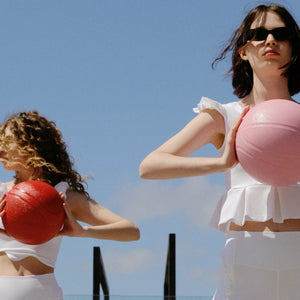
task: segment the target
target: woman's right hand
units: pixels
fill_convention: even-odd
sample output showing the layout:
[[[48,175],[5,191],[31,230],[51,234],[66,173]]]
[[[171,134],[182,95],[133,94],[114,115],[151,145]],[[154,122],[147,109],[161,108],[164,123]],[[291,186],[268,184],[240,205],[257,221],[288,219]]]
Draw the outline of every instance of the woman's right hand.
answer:
[[[221,158],[225,167],[225,168],[229,169],[237,165],[238,163],[238,159],[236,153],[235,140],[236,142],[236,135],[239,127],[244,117],[250,109],[250,108],[251,107],[247,106],[239,117],[236,118],[228,134],[226,139],[226,143],[224,152]]]

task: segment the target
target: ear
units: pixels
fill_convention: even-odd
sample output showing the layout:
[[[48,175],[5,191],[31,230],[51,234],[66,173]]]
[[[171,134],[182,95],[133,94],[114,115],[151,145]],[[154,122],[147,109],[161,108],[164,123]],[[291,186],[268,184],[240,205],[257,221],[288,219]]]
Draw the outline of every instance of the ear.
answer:
[[[244,46],[245,47],[241,47],[239,51],[239,54],[242,60],[248,61],[248,57],[246,51],[246,47]]]

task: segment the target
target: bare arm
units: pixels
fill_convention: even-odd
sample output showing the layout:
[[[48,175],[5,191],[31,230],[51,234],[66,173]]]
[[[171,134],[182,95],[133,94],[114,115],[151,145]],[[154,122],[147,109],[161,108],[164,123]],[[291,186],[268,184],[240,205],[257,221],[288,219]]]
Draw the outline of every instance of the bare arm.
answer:
[[[129,241],[138,240],[140,236],[139,229],[130,221],[120,216],[105,208],[93,200],[86,197],[84,194],[69,190],[67,193],[67,199],[65,201],[66,220],[63,231],[59,234],[63,235],[94,238],[99,239],[104,239],[120,241]],[[92,226],[82,226],[76,221],[81,221]]]
[[[220,148],[224,141],[225,135],[225,126],[223,116],[215,110],[207,110],[202,112],[190,122],[178,133],[157,149],[148,155],[143,161],[140,166],[140,177],[147,179],[164,179],[177,178],[206,175],[225,171],[237,164],[237,159],[235,153],[235,137],[237,129],[244,115],[249,110],[244,110],[243,114],[236,120],[227,138],[226,143],[225,151],[223,156],[214,158],[208,157],[187,157],[192,153],[206,144],[211,143],[217,148]]]

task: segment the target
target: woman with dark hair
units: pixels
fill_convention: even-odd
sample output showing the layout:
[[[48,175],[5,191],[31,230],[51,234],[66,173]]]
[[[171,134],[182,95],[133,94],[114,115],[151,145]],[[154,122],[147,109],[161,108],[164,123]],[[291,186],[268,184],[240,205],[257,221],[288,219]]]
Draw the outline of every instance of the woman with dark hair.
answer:
[[[83,181],[74,167],[67,151],[67,147],[63,140],[60,132],[54,122],[48,120],[35,111],[29,111],[16,114],[7,120],[0,128],[0,160],[3,164],[5,170],[15,171],[15,181],[0,184],[0,196],[2,200],[0,204],[1,218],[5,213],[5,194],[17,184],[29,180],[36,180],[45,182],[53,186],[62,195],[66,216],[64,226],[57,236],[45,243],[38,245],[26,245],[9,237],[0,221],[0,281],[1,299],[10,300],[63,300],[62,291],[58,285],[54,276],[54,269],[61,242],[63,235],[78,237],[84,237],[122,241],[139,240],[139,230],[132,222],[115,214],[91,199],[84,186]],[[91,225],[81,225],[77,220]]]
[[[285,99],[293,102],[292,96],[300,91],[300,32],[297,24],[289,12],[282,6],[275,4],[258,6],[249,12],[241,25],[233,35],[227,46],[214,63],[224,58],[232,50],[232,66],[230,70],[234,92],[241,100],[225,104],[203,97],[194,111],[199,114],[177,134],[147,156],[140,166],[140,177],[148,179],[164,179],[196,176],[224,172],[227,191],[218,204],[211,221],[212,225],[225,233],[227,240],[222,255],[222,265],[219,285],[213,300],[243,300],[247,299],[284,300],[299,298],[300,271],[300,184],[282,187],[276,187],[258,182],[243,170],[237,159],[235,151],[235,138],[238,127],[247,111],[259,103],[273,99]],[[217,150],[219,157],[188,157],[191,153],[211,142]]]
[[[243,59],[240,54],[240,49],[246,44],[248,40],[255,38],[253,35],[255,31],[250,30],[251,25],[255,19],[260,19],[262,21],[264,14],[269,11],[278,14],[288,30],[287,34],[292,47],[292,56],[290,62],[286,65],[280,66],[284,71],[282,75],[286,76],[288,79],[288,83],[289,91],[292,96],[300,91],[300,78],[299,74],[300,70],[300,38],[298,25],[288,11],[283,7],[272,3],[270,6],[261,5],[252,10],[246,17],[241,25],[234,33],[230,41],[221,54],[214,62],[213,65],[217,62],[225,58],[226,54],[230,51],[232,51],[232,66],[229,73],[232,73],[232,84],[234,88],[234,93],[240,98],[244,98],[252,91],[253,85],[253,73],[252,68],[248,61]],[[278,30],[279,34],[285,34],[285,29]],[[264,31],[259,30],[258,34],[264,34]]]

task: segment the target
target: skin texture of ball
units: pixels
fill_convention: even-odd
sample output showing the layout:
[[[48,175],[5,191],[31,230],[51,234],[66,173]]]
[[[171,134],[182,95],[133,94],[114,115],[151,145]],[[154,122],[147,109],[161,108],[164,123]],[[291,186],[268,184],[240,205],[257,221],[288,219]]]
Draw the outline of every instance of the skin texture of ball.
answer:
[[[238,159],[245,171],[260,182],[276,186],[285,186],[297,183],[300,179],[300,106],[297,102],[281,99],[269,100],[257,105],[248,112],[244,118],[238,130],[236,138],[236,150]]]

